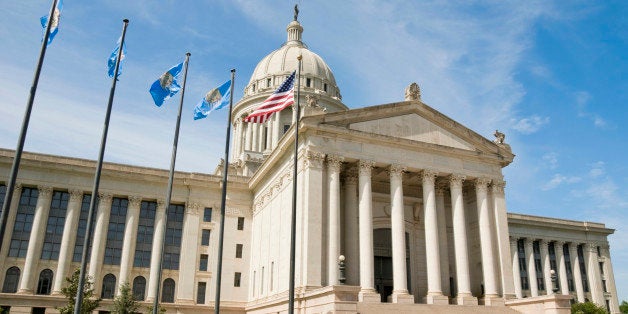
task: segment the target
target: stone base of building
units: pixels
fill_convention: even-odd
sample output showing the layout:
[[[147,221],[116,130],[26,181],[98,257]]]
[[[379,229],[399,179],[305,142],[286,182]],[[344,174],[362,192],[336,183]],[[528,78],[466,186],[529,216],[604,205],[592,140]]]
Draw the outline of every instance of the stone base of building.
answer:
[[[388,298],[390,302],[398,304],[414,304],[414,296],[406,292],[393,292],[393,294]]]
[[[470,295],[458,295],[455,299],[455,304],[458,305],[478,305],[478,299],[469,294]]]
[[[361,290],[358,294],[358,300],[359,302],[372,303],[380,303],[381,301],[381,297],[379,293],[375,290]]]
[[[424,297],[423,302],[427,304],[442,305],[448,305],[449,303],[449,297],[441,294],[436,294],[432,295],[428,295]]]
[[[479,299],[479,303],[480,305],[491,306],[504,306],[505,304],[504,299],[496,295],[485,295]]]
[[[549,295],[519,299],[506,301],[506,306],[507,306],[521,313],[526,314],[567,314],[571,313],[571,307],[570,300],[573,298],[569,295],[561,295],[555,294],[553,295]]]

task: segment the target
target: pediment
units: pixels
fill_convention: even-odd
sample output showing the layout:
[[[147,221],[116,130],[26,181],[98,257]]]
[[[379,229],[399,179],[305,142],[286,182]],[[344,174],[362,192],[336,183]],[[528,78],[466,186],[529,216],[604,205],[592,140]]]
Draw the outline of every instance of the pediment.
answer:
[[[467,150],[475,150],[474,145],[433,122],[415,113],[409,113],[404,115],[380,118],[374,120],[362,121],[349,124],[348,128],[354,130],[375,134],[399,138],[445,146]]]

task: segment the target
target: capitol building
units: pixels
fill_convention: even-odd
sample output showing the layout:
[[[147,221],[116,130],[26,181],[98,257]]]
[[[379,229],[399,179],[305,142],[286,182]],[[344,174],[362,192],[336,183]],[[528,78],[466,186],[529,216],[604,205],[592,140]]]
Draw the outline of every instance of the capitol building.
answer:
[[[516,157],[502,133],[496,131],[494,139],[487,139],[421,101],[421,88],[415,83],[398,92],[400,102],[350,109],[342,101],[341,91],[328,64],[302,42],[303,27],[296,19],[287,25],[287,40],[282,46],[261,59],[244,89],[243,98],[234,105],[225,223],[224,257],[220,308],[223,313],[287,313],[288,306],[294,143],[294,129],[298,128],[295,313],[561,313],[573,302],[590,301],[619,314],[618,301],[607,237],[615,231],[599,223],[508,213],[502,172]],[[218,249],[222,164],[213,174],[176,172],[171,205],[163,200],[169,170],[104,163],[88,270],[101,301],[100,313],[108,311],[122,283],[128,283],[139,303],[148,307],[158,294],[167,314],[213,313]],[[0,307],[13,313],[53,313],[67,302],[61,292],[67,278],[79,267],[96,161],[25,152],[22,161],[0,257]],[[296,69],[299,54],[303,61],[299,84],[302,119],[296,123],[296,112],[288,108],[274,115],[262,125],[242,121]],[[14,151],[0,148],[0,202],[4,199]],[[163,254],[163,271],[159,282],[158,257]]]

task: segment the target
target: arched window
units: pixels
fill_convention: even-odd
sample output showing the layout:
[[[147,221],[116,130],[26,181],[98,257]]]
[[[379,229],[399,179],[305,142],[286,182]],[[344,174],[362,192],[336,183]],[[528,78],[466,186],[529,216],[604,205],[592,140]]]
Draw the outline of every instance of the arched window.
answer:
[[[101,296],[102,299],[113,299],[115,291],[116,279],[116,277],[112,274],[108,274],[104,276],[103,280]]]
[[[161,300],[164,303],[174,303],[175,286],[175,282],[172,278],[168,278],[163,281],[162,297]]]
[[[133,289],[133,295],[136,301],[144,301],[145,299],[146,280],[143,276],[139,276],[134,278],[133,282],[133,286],[132,291]]]
[[[53,272],[49,269],[44,269],[40,274],[38,282],[36,294],[43,295],[49,295],[51,291],[52,282],[53,276]]]
[[[3,293],[16,293],[18,288],[18,284],[20,276],[21,273],[19,268],[15,266],[13,266],[8,269],[6,273],[2,290]]]

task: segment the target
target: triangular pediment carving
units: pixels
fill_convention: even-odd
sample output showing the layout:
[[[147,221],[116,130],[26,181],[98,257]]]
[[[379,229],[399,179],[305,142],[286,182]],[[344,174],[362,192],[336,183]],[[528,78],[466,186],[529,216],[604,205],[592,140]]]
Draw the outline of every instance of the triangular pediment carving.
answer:
[[[349,124],[348,128],[353,130],[405,139],[421,142],[451,147],[468,150],[475,150],[475,146],[460,137],[440,126],[426,119],[415,113],[409,113],[398,116],[386,117],[373,120],[357,122]]]

